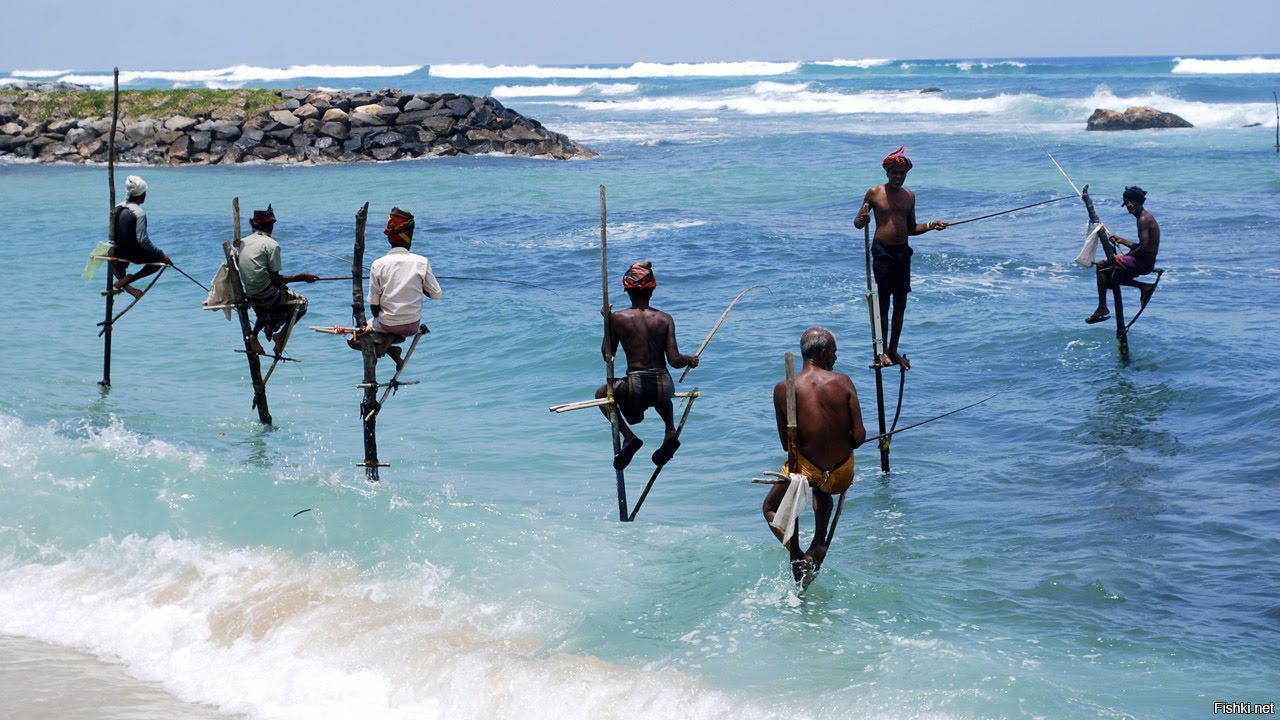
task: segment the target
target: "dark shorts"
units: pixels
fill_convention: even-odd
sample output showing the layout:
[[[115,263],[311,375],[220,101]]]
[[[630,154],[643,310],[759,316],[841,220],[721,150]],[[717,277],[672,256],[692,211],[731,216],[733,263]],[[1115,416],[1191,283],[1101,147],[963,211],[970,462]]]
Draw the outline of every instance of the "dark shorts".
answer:
[[[1154,269],[1154,263],[1149,263],[1133,256],[1127,255],[1117,255],[1113,275],[1113,281],[1131,281],[1140,276],[1151,273]]]
[[[113,252],[114,256],[130,263],[140,264],[153,263],[160,263],[164,261],[164,253],[153,246],[148,248],[135,241],[122,240],[116,242]]]
[[[646,409],[671,401],[675,392],[673,381],[667,369],[629,372],[624,378],[614,379],[614,397],[618,407],[626,421],[631,424],[639,423],[643,420]]]
[[[908,244],[894,245],[885,245],[874,241],[871,248],[873,271],[878,291],[882,296],[910,293],[911,257],[914,251]]]
[[[265,293],[248,298],[257,316],[257,324],[264,332],[267,339],[271,340],[275,334],[283,329],[293,320],[299,320],[307,313],[307,298],[282,285],[272,285]]]

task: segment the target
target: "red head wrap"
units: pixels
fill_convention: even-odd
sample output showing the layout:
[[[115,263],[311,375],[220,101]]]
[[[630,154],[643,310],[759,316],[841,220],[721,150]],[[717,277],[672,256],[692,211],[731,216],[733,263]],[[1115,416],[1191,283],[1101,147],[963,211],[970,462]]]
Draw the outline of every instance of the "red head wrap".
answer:
[[[277,221],[272,207],[270,204],[266,210],[255,210],[250,220],[250,225],[255,228],[260,227],[267,227],[271,226]]]
[[[628,290],[635,289],[652,289],[656,287],[656,279],[652,271],[652,265],[651,261],[645,260],[632,264],[623,277],[623,287]]]
[[[886,156],[882,162],[882,167],[887,170],[892,167],[899,166],[907,170],[912,169],[912,162],[904,153],[905,146],[900,146],[898,149]]]
[[[399,239],[407,242],[411,240],[411,236],[415,225],[414,218],[412,214],[397,207],[393,207],[387,224],[384,233],[391,240]]]

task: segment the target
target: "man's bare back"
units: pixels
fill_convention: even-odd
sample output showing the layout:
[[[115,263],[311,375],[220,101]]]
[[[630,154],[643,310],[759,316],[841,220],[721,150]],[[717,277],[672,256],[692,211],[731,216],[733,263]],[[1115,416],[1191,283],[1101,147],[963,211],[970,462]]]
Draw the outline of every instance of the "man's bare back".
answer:
[[[612,313],[611,323],[615,337],[627,355],[627,372],[665,368],[668,362],[678,368],[684,364],[677,364],[680,358],[675,339],[674,319],[667,313],[647,306],[630,308]]]
[[[819,468],[825,470],[834,470],[848,460],[855,447],[866,438],[856,389],[851,379],[846,375],[806,362],[802,370],[796,376],[797,438],[798,452]],[[780,440],[785,448],[787,440],[786,421],[786,385],[784,381],[774,387],[774,404]]]

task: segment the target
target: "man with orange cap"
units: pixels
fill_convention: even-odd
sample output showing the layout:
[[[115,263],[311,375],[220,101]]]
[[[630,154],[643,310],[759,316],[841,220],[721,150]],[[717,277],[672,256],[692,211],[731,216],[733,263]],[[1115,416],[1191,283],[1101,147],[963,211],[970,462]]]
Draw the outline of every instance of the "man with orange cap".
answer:
[[[616,404],[620,412],[619,425],[625,443],[614,460],[614,469],[624,469],[643,444],[628,425],[642,422],[647,408],[655,408],[665,424],[664,442],[651,456],[656,466],[666,465],[679,446],[673,419],[674,383],[667,369],[668,362],[674,368],[697,367],[700,359],[695,355],[682,355],[678,349],[674,321],[670,315],[648,305],[656,284],[651,262],[646,260],[632,264],[623,277],[623,285],[631,301],[631,308],[608,314],[609,329],[602,345],[602,353],[607,356],[615,355],[620,342],[627,357],[627,376],[615,380],[613,391]],[[597,398],[607,397],[607,386],[601,386],[596,393]],[[608,416],[608,407],[601,410]]]
[[[916,222],[914,193],[903,186],[912,164],[901,146],[882,161],[888,182],[869,189],[865,194],[863,208],[856,217],[854,224],[857,229],[863,229],[870,221],[870,209],[875,211],[876,225],[871,250],[873,269],[879,299],[882,337],[889,337],[885,352],[878,361],[880,365],[899,365],[904,369],[910,369],[910,362],[898,350],[910,285],[910,260],[913,250],[908,244],[908,238],[932,230],[943,231],[949,223],[937,219],[921,225]],[[890,302],[893,306],[891,336],[889,330]]]
[[[414,216],[409,212],[394,206],[384,231],[391,246],[387,254],[373,262],[370,272],[370,286],[367,298],[374,316],[372,325],[377,332],[377,356],[390,355],[399,371],[403,364],[400,348],[393,346],[404,341],[405,337],[427,332],[427,327],[420,322],[424,295],[437,301],[442,298],[442,289],[433,273],[429,259],[410,251],[415,225]],[[351,340],[351,346],[356,348],[360,346]]]
[[[266,354],[256,334],[264,329],[267,340],[274,340],[274,355],[280,356],[287,341],[289,327],[305,315],[307,308],[306,297],[288,288],[287,283],[299,281],[313,283],[319,278],[310,272],[281,276],[281,255],[279,243],[272,237],[276,217],[270,204],[267,209],[254,211],[249,223],[254,232],[242,240],[237,256],[238,268],[247,297],[256,314],[257,320],[251,332],[250,345],[255,353]]]

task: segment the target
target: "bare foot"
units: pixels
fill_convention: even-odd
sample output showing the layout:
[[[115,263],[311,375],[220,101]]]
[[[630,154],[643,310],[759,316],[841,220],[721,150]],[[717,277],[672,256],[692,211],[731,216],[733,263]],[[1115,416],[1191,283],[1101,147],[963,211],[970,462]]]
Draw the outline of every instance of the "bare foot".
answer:
[[[114,285],[116,289],[125,291],[130,294],[133,298],[138,299],[142,298],[143,292],[131,286],[123,279],[118,279]]]
[[[907,357],[891,350],[889,352],[890,364],[895,365],[900,365],[905,370],[909,370],[911,367]]]
[[[1096,310],[1096,311],[1084,321],[1088,324],[1095,324],[1101,322],[1110,318],[1109,312],[1105,309]]]
[[[250,350],[258,355],[265,355],[265,350],[256,336],[252,336],[249,342]]]
[[[878,367],[888,367],[893,365],[894,363],[886,353],[881,353],[879,358],[875,366]]]
[[[1154,284],[1149,284],[1141,287],[1140,290],[1140,309],[1144,309],[1148,303],[1155,289]]]

